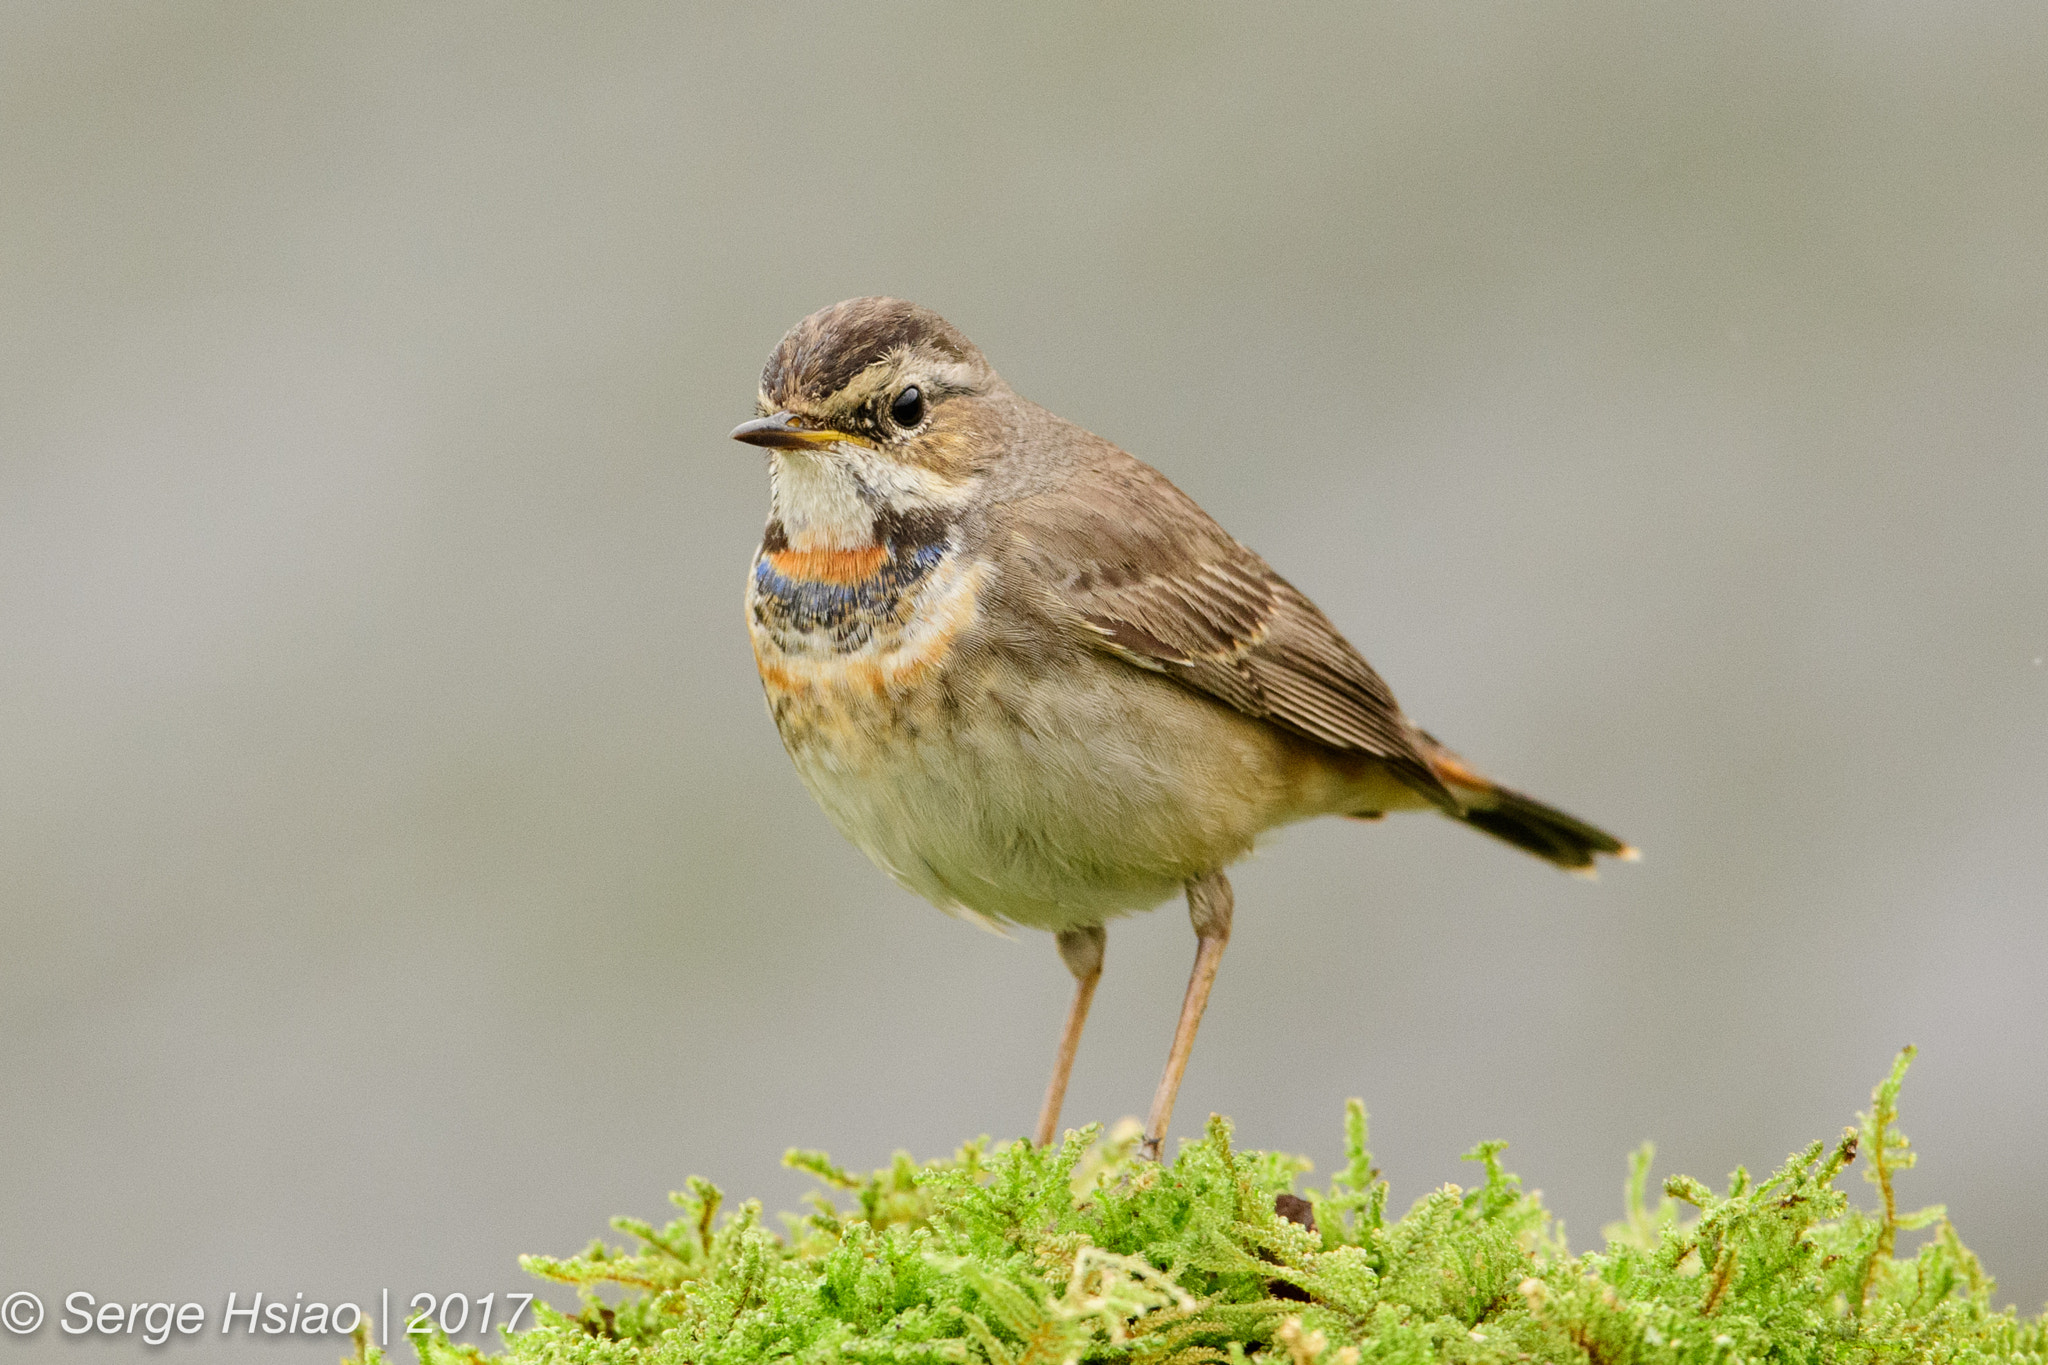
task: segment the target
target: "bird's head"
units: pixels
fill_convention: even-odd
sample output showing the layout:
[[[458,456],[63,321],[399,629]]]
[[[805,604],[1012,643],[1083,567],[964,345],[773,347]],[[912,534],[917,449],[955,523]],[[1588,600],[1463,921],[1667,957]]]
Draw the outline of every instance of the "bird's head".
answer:
[[[734,429],[732,438],[770,451],[778,515],[805,524],[829,516],[832,504],[856,497],[872,511],[946,510],[964,499],[1001,444],[995,416],[986,401],[1002,384],[977,348],[935,312],[901,300],[872,297],[845,301],[804,318],[783,337],[763,369],[756,417]],[[838,520],[857,520],[850,505]]]

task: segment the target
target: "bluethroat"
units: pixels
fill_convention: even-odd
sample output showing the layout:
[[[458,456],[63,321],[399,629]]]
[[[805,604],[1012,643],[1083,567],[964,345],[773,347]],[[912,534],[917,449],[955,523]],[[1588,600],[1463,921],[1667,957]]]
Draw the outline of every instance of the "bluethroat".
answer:
[[[1392,810],[1435,810],[1567,869],[1590,873],[1598,854],[1633,859],[1635,851],[1603,830],[1489,780],[1408,720],[1383,681],[1319,609],[1148,464],[1015,394],[964,336],[933,312],[901,300],[862,297],[817,312],[790,329],[765,364],[756,417],[731,435],[768,452],[772,507],[748,585],[747,619],[769,709],[799,776],[839,831],[899,883],[957,916],[1048,930],[1077,982],[1034,1136],[1052,1141],[1078,1042],[1103,965],[1106,922],[1185,892],[1199,945],[1141,1150],[1156,1159],[1231,927],[1233,896],[1224,872],[1268,829],[1323,814],[1375,820]]]

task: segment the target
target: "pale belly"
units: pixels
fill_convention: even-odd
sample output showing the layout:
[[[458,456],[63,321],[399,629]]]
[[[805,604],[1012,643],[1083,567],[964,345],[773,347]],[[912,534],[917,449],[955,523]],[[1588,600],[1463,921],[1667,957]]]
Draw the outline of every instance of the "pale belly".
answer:
[[[975,579],[959,571],[934,576],[915,615],[854,651],[811,651],[802,640],[755,624],[754,645],[778,727],[802,780],[837,828],[897,881],[948,910],[987,920],[1055,930],[1091,924],[1159,904],[1192,878],[1234,862],[1270,827],[1312,815],[1371,808],[1380,786],[1406,791],[1374,771],[1347,763],[1156,675],[1079,645],[1027,660],[971,647]]]

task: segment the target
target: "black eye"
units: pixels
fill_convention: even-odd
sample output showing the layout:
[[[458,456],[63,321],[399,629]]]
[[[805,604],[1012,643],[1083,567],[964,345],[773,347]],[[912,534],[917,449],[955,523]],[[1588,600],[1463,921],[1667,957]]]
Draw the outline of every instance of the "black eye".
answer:
[[[926,407],[925,399],[919,388],[913,385],[905,388],[894,398],[889,413],[896,426],[906,429],[914,428],[924,419]]]

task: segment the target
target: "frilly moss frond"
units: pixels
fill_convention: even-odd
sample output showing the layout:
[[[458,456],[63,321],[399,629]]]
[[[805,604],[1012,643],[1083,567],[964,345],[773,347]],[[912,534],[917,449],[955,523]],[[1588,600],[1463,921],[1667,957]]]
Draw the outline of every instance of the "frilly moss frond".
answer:
[[[574,1317],[543,1310],[534,1329],[508,1338],[501,1359],[510,1362],[945,1362],[1034,1365],[1087,1361],[1325,1364],[1392,1362],[1727,1365],[1760,1360],[1838,1365],[1938,1362],[2048,1365],[2048,1321],[1991,1307],[1992,1282],[1938,1209],[1898,1214],[1892,1178],[1911,1164],[1895,1106],[1910,1048],[1875,1093],[1872,1111],[1834,1143],[1815,1142],[1762,1182],[1738,1168],[1721,1195],[1687,1176],[1667,1179],[1658,1209],[1645,1204],[1651,1149],[1632,1159],[1625,1218],[1605,1230],[1606,1249],[1573,1256],[1541,1201],[1500,1165],[1498,1142],[1467,1154],[1481,1169],[1474,1189],[1443,1186],[1389,1222],[1385,1184],[1370,1162],[1364,1108],[1354,1100],[1346,1112],[1346,1163],[1327,1190],[1294,1191],[1308,1164],[1292,1156],[1236,1150],[1222,1118],[1165,1167],[1136,1158],[1136,1128],[1072,1132],[1058,1148],[972,1143],[949,1159],[852,1176],[818,1153],[792,1152],[787,1161],[820,1180],[812,1211],[772,1233],[751,1201],[720,1217],[720,1192],[700,1179],[673,1197],[682,1215],[664,1227],[620,1218],[636,1248],[591,1247],[573,1259],[525,1258],[531,1273],[578,1286],[583,1307]],[[1860,1152],[1883,1201],[1876,1213],[1857,1211],[1834,1184]],[[426,1365],[486,1359],[473,1348],[434,1340],[421,1347]],[[1932,1224],[1934,1235],[1901,1260],[1897,1233]]]

